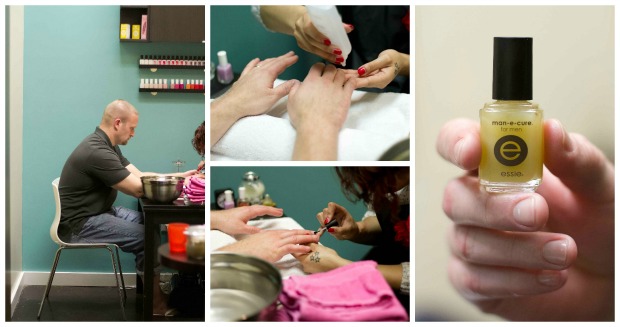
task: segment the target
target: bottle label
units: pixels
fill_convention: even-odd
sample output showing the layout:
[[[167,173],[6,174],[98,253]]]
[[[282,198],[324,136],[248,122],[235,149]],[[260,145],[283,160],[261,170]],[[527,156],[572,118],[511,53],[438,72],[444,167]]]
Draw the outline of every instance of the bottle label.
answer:
[[[507,135],[500,138],[496,143],[494,147],[494,154],[497,161],[506,166],[514,166],[518,165],[524,161],[527,157],[528,153],[528,148],[526,142],[521,138],[515,135]]]
[[[479,172],[480,179],[490,183],[525,183],[542,177],[543,154],[542,125],[542,111],[534,112],[507,111],[491,112],[482,110],[480,115],[481,121],[481,128],[480,132],[482,149],[482,154]]]

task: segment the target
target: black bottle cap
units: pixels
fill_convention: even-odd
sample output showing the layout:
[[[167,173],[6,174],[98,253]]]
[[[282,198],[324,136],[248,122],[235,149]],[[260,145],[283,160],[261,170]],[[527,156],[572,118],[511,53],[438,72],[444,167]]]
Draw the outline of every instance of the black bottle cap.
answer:
[[[492,99],[497,100],[532,100],[532,49],[533,39],[530,37],[494,37],[494,44],[493,73],[493,82]]]

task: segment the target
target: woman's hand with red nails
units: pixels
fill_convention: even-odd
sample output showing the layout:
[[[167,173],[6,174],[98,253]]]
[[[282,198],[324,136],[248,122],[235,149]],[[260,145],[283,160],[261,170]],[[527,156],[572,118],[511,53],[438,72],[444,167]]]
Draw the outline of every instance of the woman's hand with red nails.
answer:
[[[331,221],[334,220],[338,221],[338,225],[330,228],[329,233],[339,240],[354,240],[360,234],[359,226],[348,211],[343,207],[333,202],[329,202],[327,207],[317,214],[316,217],[322,227]]]
[[[356,88],[378,88],[383,89],[399,75],[408,76],[410,63],[409,65],[410,56],[391,49],[387,49],[380,53],[377,59],[374,60],[361,66],[356,70],[347,70],[346,73],[348,78],[353,78],[357,77],[356,84]]]
[[[596,147],[580,135],[567,133],[558,121],[549,120],[544,123],[545,166],[542,184],[535,193],[516,193],[494,194],[486,192],[480,187],[476,172],[480,159],[479,123],[470,120],[460,119],[448,122],[441,130],[436,143],[437,150],[443,158],[468,172],[450,182],[445,188],[443,202],[444,211],[454,224],[447,237],[452,253],[448,272],[451,282],[460,294],[485,312],[496,314],[510,320],[572,320],[576,321],[613,320],[614,316],[614,167]]]

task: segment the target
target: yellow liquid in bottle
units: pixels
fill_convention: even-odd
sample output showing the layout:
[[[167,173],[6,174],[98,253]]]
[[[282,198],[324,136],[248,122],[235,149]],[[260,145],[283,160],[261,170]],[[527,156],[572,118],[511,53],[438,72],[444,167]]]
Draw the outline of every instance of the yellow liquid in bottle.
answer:
[[[479,168],[479,176],[481,185],[489,192],[533,192],[540,184],[542,177],[544,155],[543,140],[543,112],[537,105],[528,101],[496,101],[486,104],[480,111],[480,134],[482,150],[481,162]]]

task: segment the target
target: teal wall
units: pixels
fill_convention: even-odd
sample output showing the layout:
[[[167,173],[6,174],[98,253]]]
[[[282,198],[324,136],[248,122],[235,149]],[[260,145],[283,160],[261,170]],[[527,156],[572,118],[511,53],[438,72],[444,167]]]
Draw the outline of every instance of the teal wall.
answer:
[[[315,230],[320,226],[316,218],[316,214],[324,209],[330,201],[335,202],[345,207],[357,221],[366,213],[366,207],[362,202],[352,203],[346,199],[341,190],[340,183],[333,167],[211,167],[211,202],[214,202],[213,190],[230,187],[234,189],[236,194],[245,172],[252,171],[258,174],[265,185],[266,191],[276,203],[278,207],[283,208],[285,215],[294,218],[304,229]],[[327,233],[321,239],[322,244],[335,250],[343,257],[352,260],[359,260],[369,250],[369,246],[361,245],[346,241],[339,241]]]
[[[217,66],[217,52],[221,50],[227,50],[228,59],[236,73],[240,73],[249,61],[255,58],[265,59],[279,56],[292,50],[299,56],[298,62],[286,70],[279,78],[284,79],[294,79],[303,80],[313,64],[322,60],[320,57],[308,53],[298,47],[294,37],[266,30],[251,12],[251,6],[210,6],[211,13],[210,28],[211,59]]]
[[[104,107],[115,99],[121,98],[130,101],[141,114],[135,137],[122,150],[125,156],[142,171],[168,172],[176,171],[173,161],[179,158],[187,163],[183,169],[194,169],[200,158],[190,144],[194,131],[204,119],[206,98],[201,94],[169,94],[161,93],[156,96],[138,92],[140,78],[173,78],[206,79],[203,70],[160,70],[155,73],[137,68],[140,54],[163,55],[205,55],[204,44],[147,43],[135,44],[119,42],[119,6],[25,6],[24,55],[23,215],[23,271],[49,271],[56,247],[49,237],[49,229],[55,209],[50,181],[59,176],[66,159],[80,141],[94,130],[99,123]],[[112,271],[105,250],[99,255],[87,254],[76,250],[64,252],[58,271]],[[136,209],[137,199],[121,194],[116,204]],[[122,254],[124,271],[130,272],[134,270],[133,254]]]

